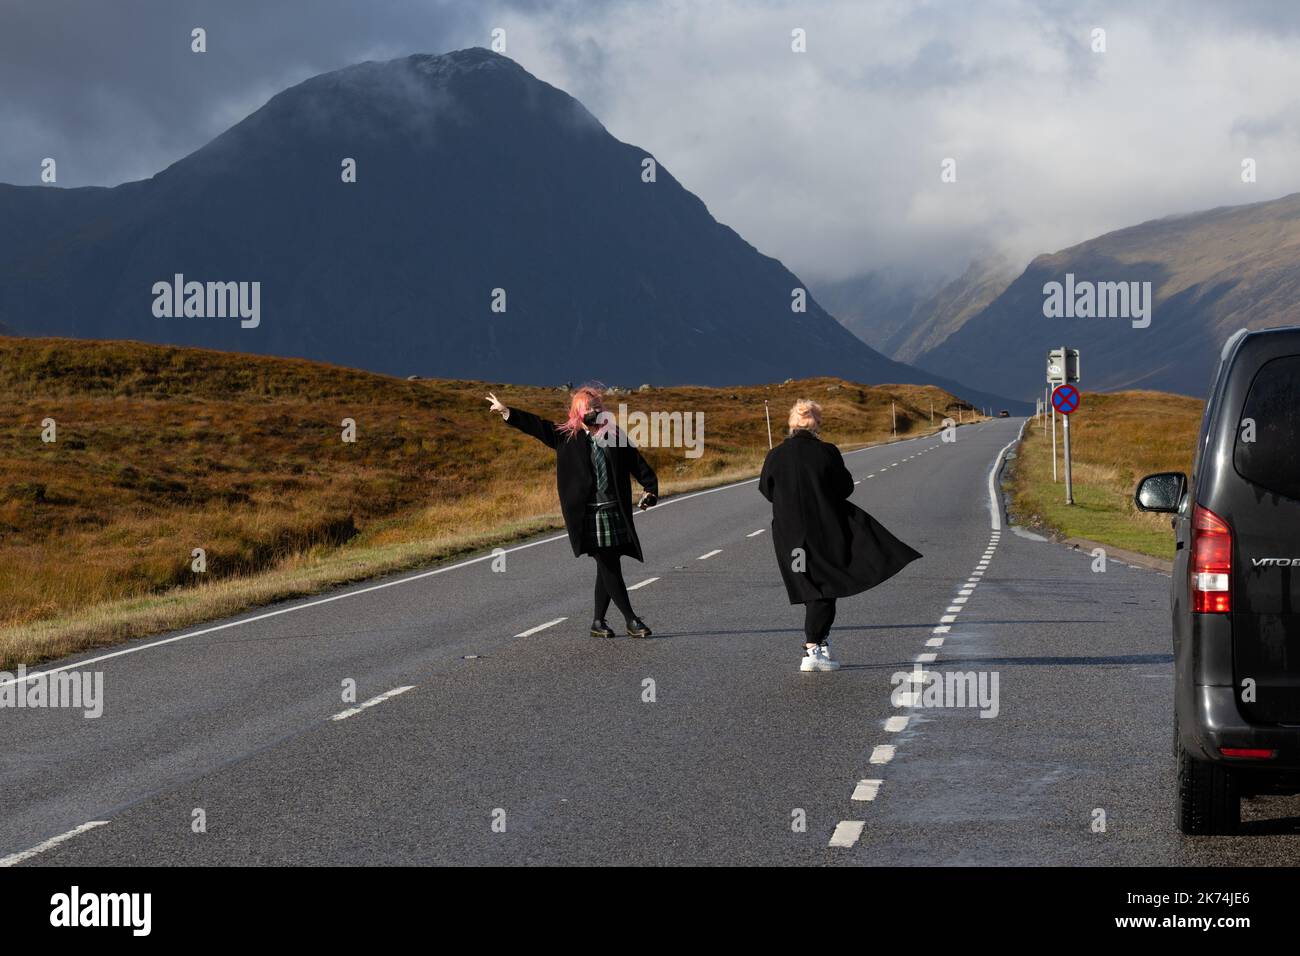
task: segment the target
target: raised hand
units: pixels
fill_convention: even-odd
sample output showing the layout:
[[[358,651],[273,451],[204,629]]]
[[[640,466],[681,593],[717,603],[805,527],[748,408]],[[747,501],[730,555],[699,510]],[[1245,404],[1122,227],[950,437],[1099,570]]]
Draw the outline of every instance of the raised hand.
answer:
[[[490,411],[497,412],[501,414],[504,420],[509,417],[509,408],[504,405],[493,393],[488,393],[486,399],[490,404]]]

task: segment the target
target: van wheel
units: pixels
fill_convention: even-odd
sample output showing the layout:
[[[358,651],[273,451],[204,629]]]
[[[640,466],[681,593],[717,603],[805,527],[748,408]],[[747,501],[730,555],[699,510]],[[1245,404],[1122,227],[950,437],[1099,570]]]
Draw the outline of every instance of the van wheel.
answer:
[[[1186,835],[1221,835],[1234,833],[1238,830],[1240,821],[1240,794],[1232,772],[1225,767],[1194,758],[1179,744],[1177,748],[1177,812],[1179,829]]]

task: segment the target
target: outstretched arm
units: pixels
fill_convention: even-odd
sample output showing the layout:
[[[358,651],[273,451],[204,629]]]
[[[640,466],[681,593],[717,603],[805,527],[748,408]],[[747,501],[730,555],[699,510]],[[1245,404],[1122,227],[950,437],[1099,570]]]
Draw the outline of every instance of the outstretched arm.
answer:
[[[490,410],[501,414],[507,425],[530,435],[553,449],[558,446],[558,434],[554,424],[528,412],[517,409],[510,409],[500,402],[494,394],[490,393],[485,398],[491,403]]]

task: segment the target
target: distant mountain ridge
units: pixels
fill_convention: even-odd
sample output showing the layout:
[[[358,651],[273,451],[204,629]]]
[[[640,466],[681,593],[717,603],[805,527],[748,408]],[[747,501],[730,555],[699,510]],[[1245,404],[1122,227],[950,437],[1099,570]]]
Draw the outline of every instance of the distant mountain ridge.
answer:
[[[869,345],[897,361],[911,363],[920,355],[940,344],[997,297],[1020,272],[1009,260],[996,253],[990,252],[974,257],[961,275],[944,280],[932,276],[902,277],[876,271],[845,280],[817,284],[819,300],[843,324]]]
[[[1063,345],[1080,348],[1083,390],[1151,389],[1195,396],[1204,395],[1222,343],[1236,329],[1300,324],[1300,193],[1273,200],[1157,219],[1106,234],[1053,254],[1037,257],[999,296],[942,342],[918,355],[916,364],[942,375],[960,371],[963,380],[982,388],[994,387],[1023,397],[1041,393],[1047,349]],[[1076,283],[1150,282],[1153,301],[1149,327],[1138,328],[1127,318],[1050,318],[1044,315],[1045,286],[1068,281]]]
[[[804,284],[778,261],[759,252],[722,224],[660,164],[651,183],[642,181],[649,152],[614,139],[580,103],[494,52],[472,49],[357,65],[315,77],[284,92],[200,149],[147,180],[110,188],[0,187],[0,320],[24,334],[125,339],[309,358],[386,373],[540,383],[600,378],[612,382],[739,384],[828,374],[862,382],[934,383],[983,405],[1004,404],[998,397],[884,358],[843,329],[810,295],[805,312],[791,311],[792,292]],[[230,318],[154,315],[152,289],[177,275],[189,281],[259,283],[261,315],[254,328]],[[341,178],[346,159],[356,162],[356,182]]]

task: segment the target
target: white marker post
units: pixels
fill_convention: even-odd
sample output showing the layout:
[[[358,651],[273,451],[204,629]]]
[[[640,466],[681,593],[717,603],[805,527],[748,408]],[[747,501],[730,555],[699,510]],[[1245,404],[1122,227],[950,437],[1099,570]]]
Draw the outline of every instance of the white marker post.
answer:
[[[765,413],[767,424],[767,429],[769,445],[769,450],[772,450],[773,444],[770,417],[770,411],[768,401],[764,400],[765,409]]]

